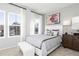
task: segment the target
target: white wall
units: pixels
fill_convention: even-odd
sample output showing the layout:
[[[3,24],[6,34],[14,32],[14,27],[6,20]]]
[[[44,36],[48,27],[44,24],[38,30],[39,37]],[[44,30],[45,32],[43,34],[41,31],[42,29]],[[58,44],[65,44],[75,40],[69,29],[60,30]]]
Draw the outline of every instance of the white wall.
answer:
[[[7,17],[6,19],[5,22],[6,20],[5,27],[5,34],[6,34],[4,38],[0,38],[0,49],[9,48],[9,47],[13,47],[17,46],[17,43],[20,39],[20,37],[8,37],[8,23],[7,19],[8,21]],[[0,10],[2,10],[6,11],[6,15],[7,15],[7,11],[8,12],[20,13],[20,9],[17,7],[10,5],[6,3],[0,3]]]
[[[66,20],[70,20],[71,21],[73,17],[79,16],[79,4],[74,4],[72,5],[62,9],[61,11],[60,9],[61,16],[61,20],[64,20],[62,21]],[[70,35],[72,30],[71,28],[71,24],[63,27],[64,32],[62,33],[68,32]],[[67,31],[67,29],[68,29],[68,30]]]
[[[73,4],[71,5],[66,7],[60,10],[49,13],[48,15],[55,14],[53,13],[59,12],[60,14],[60,21],[61,23],[59,24],[63,25],[63,21],[66,20],[70,20],[70,22],[72,18],[76,16],[79,16],[79,4]],[[63,32],[64,31],[63,33],[67,32],[70,34],[71,34],[71,25],[67,25],[66,27],[66,24],[63,28]],[[46,25],[46,22],[45,23]],[[47,25],[46,26],[47,28]],[[51,25],[51,27],[52,27],[52,26]]]
[[[22,14],[21,20],[22,18],[21,23],[21,40],[19,41],[25,41],[26,40],[26,36],[30,35],[30,29],[31,17],[32,17],[31,12],[32,11],[28,10],[21,9],[21,16]]]
[[[63,31],[61,19],[60,18],[60,23],[59,24],[47,25],[47,16],[51,15],[58,12],[59,11],[51,13],[50,13],[46,15],[45,16],[45,32],[46,34],[46,29],[50,29],[51,30],[55,29],[59,29],[59,35],[62,35]],[[60,17],[61,17],[61,16],[60,15]]]
[[[79,16],[75,17],[73,17],[72,20],[72,30],[79,30]]]
[[[66,33],[71,34],[71,26],[67,25],[65,26],[63,26],[63,33],[68,32]]]

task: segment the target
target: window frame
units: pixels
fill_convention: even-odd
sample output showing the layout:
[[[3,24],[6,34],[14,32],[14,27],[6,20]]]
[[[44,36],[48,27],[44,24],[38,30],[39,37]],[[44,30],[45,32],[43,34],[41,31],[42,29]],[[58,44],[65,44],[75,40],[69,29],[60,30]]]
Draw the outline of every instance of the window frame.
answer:
[[[7,16],[8,14],[8,37],[20,37],[21,33],[21,17],[19,13],[12,12],[8,12]],[[20,26],[20,35],[18,35],[10,36],[9,32],[10,33],[9,29],[10,27],[9,21],[9,17],[11,14],[16,15],[18,15],[20,18],[20,25],[14,25],[16,26]]]
[[[4,15],[4,36],[0,37],[1,38],[5,38],[6,32],[5,34],[5,29],[6,25],[5,27],[6,21],[5,23],[6,17],[6,11],[0,9],[0,13],[1,11]]]

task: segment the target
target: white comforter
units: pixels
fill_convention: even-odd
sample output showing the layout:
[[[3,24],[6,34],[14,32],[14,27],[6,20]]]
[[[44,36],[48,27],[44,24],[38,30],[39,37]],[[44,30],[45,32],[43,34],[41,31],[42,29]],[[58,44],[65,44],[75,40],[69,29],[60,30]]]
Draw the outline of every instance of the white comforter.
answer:
[[[57,37],[55,36],[42,35],[30,35],[32,36],[28,36],[26,40],[27,42],[36,47],[41,49],[42,44],[43,42],[52,38]]]

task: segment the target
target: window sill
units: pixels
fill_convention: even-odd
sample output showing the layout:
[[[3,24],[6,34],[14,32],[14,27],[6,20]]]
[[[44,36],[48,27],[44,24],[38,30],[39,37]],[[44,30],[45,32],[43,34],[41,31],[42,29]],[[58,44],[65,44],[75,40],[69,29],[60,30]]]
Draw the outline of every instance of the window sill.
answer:
[[[0,37],[0,39],[2,39],[6,37],[4,36],[5,37]]]
[[[8,38],[20,37],[20,35],[15,35],[17,36],[8,36]]]

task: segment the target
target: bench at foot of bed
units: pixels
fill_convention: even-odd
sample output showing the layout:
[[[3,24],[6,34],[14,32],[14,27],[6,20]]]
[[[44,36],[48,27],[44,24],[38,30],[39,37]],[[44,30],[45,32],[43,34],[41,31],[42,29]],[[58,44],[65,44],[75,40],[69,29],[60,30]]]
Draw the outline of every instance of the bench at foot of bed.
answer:
[[[23,54],[23,56],[34,56],[35,52],[35,48],[31,45],[26,42],[19,42],[18,45]]]

